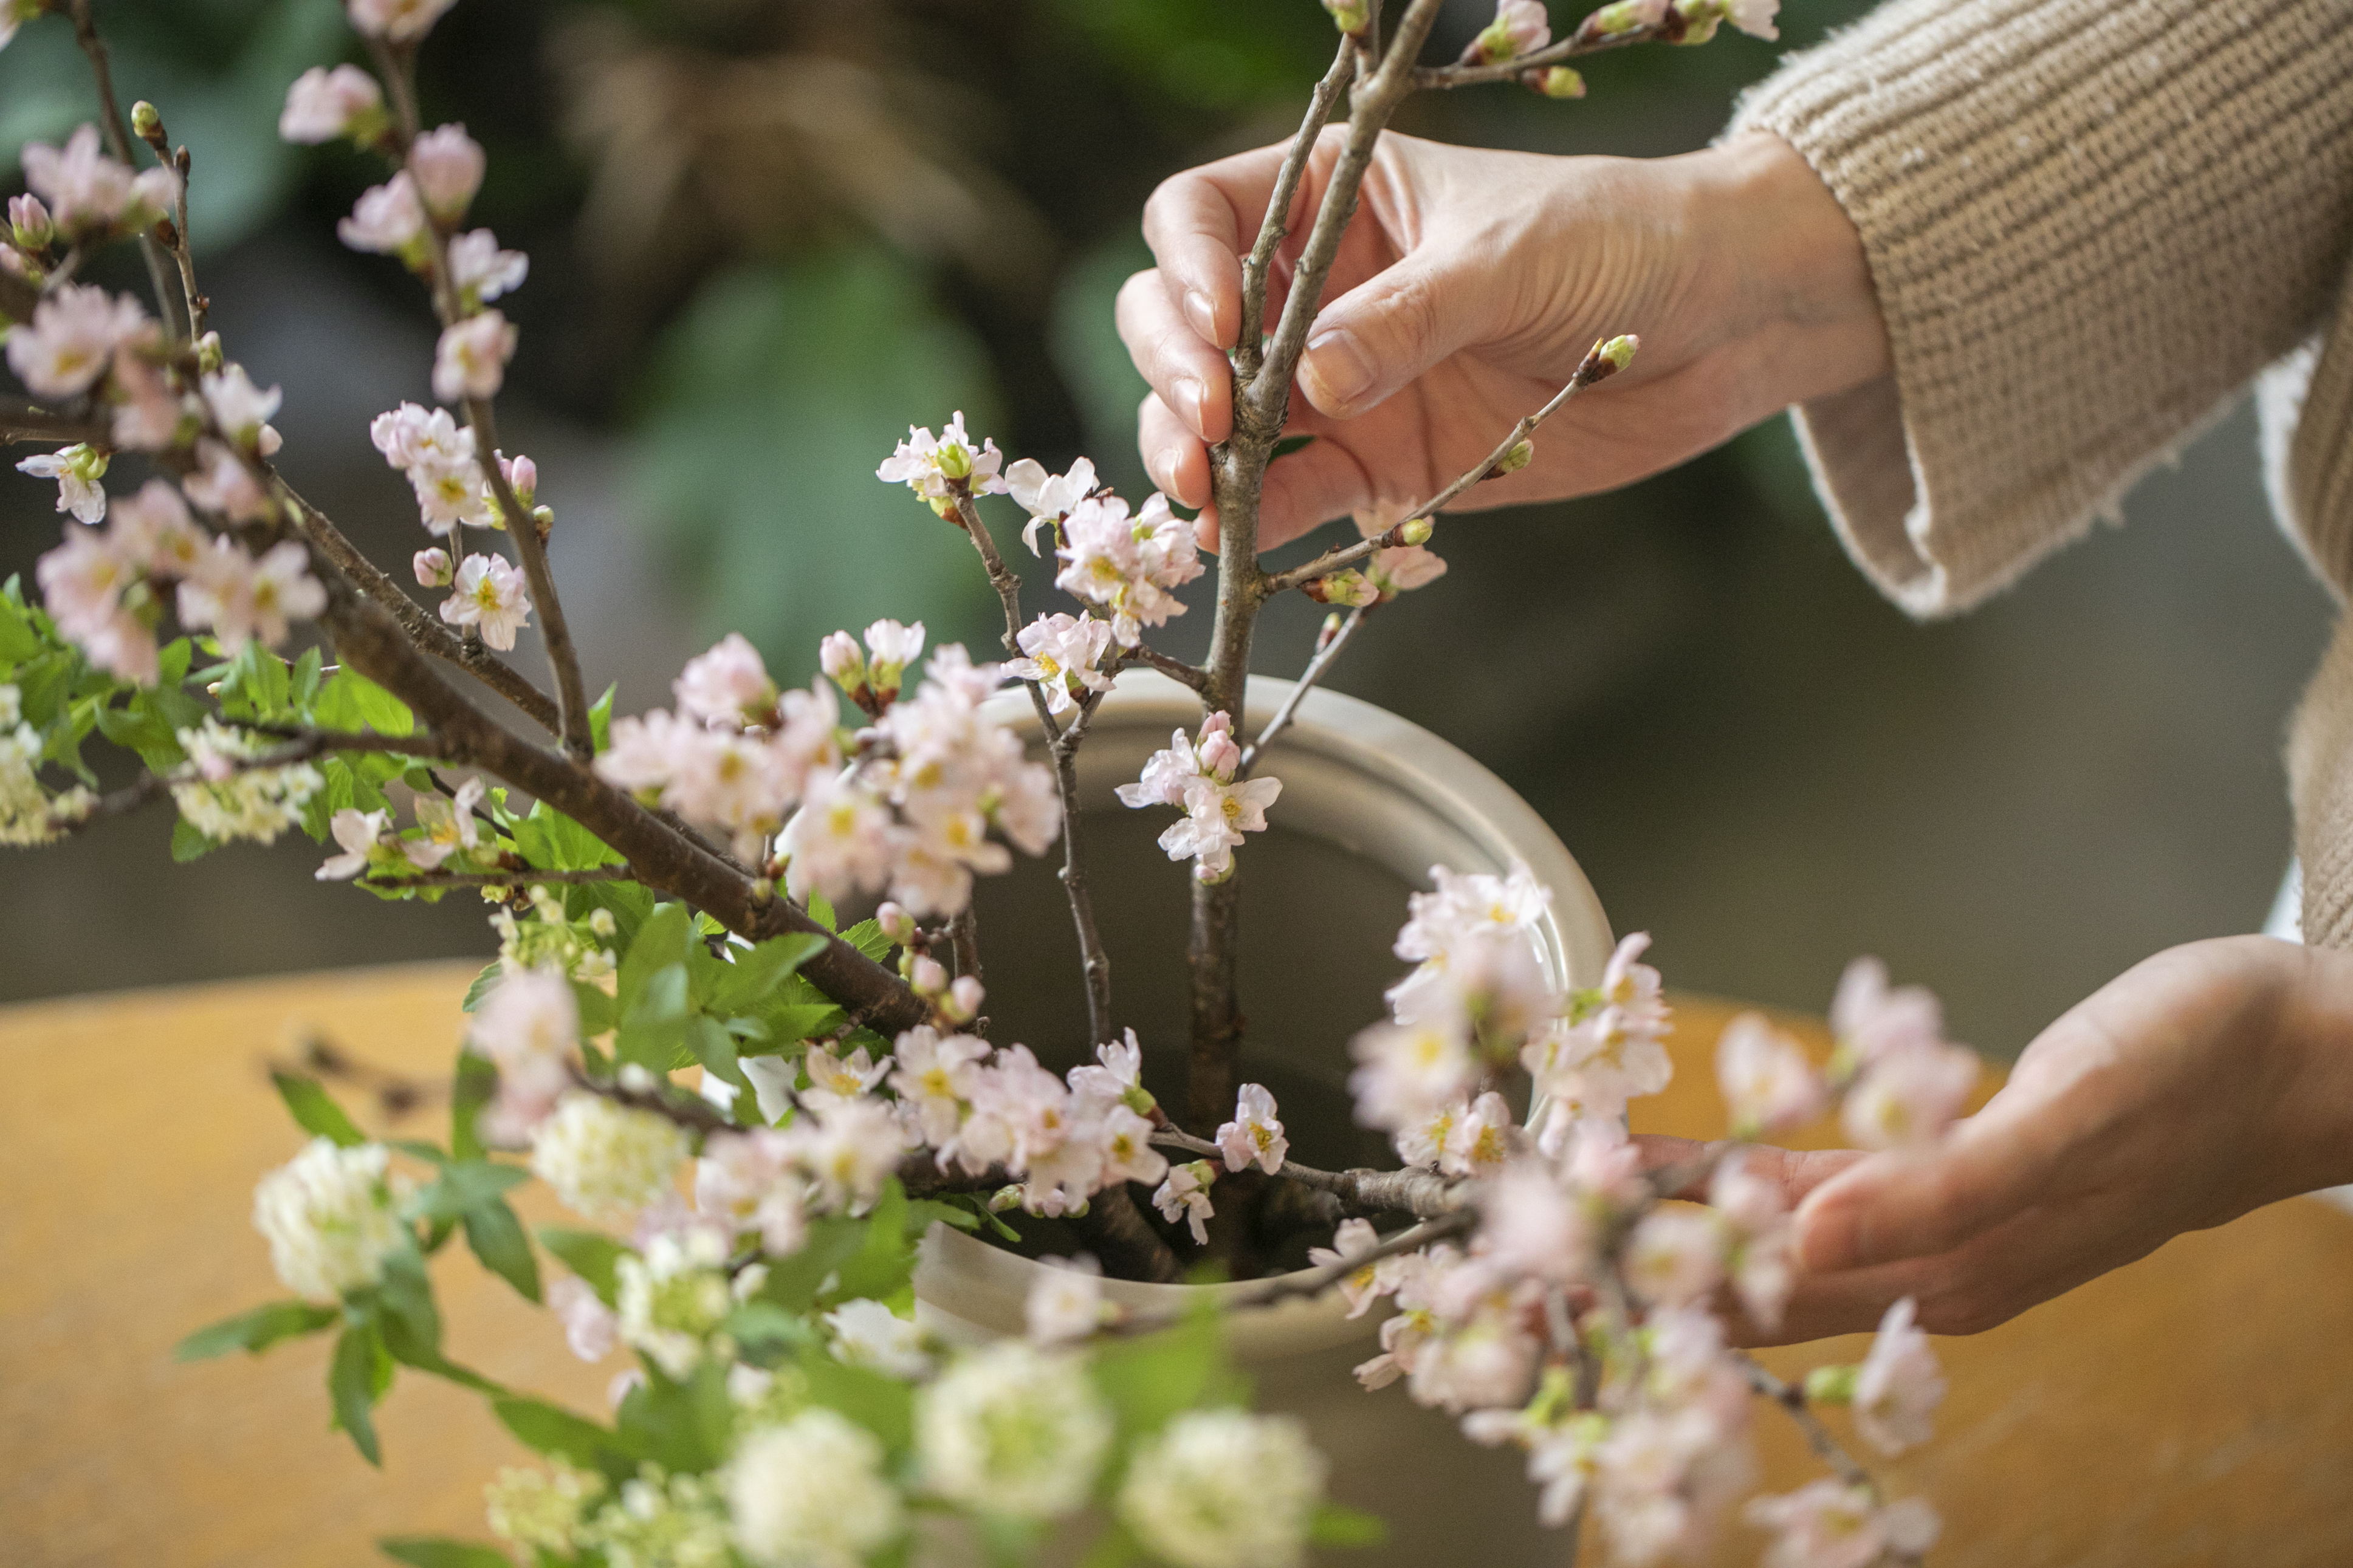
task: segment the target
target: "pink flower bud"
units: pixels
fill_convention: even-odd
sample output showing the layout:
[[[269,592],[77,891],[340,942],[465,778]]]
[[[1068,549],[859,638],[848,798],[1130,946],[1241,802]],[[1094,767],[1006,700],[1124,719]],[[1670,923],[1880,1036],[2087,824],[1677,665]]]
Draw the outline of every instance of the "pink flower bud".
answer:
[[[949,980],[944,965],[926,956],[916,958],[911,969],[910,983],[920,994],[936,995],[946,990],[949,984]]]
[[[468,135],[462,124],[444,125],[417,137],[410,151],[407,168],[428,211],[445,222],[454,222],[464,214],[480,187],[487,163],[481,148]]]
[[[429,588],[447,587],[454,581],[454,564],[448,552],[438,547],[417,551],[413,557],[413,573],[419,585]]]
[[[1232,737],[1229,722],[1227,727],[1214,728],[1205,725],[1198,749],[1203,772],[1221,781],[1230,780],[1240,760],[1240,749]],[[1222,713],[1215,718],[1225,718]]]
[[[854,700],[869,687],[864,652],[856,638],[844,629],[828,635],[820,644],[820,666],[826,675]]]
[[[445,403],[494,396],[502,385],[504,370],[516,350],[517,333],[501,312],[490,309],[446,328],[438,342],[432,383],[436,396]]]
[[[519,501],[527,509],[533,507],[538,476],[535,464],[528,456],[519,456],[510,460],[502,456],[499,459],[501,469]]]
[[[949,988],[949,1015],[959,1022],[968,1021],[978,1015],[985,994],[982,983],[976,976],[965,975],[957,978]]]
[[[904,946],[913,942],[916,931],[915,919],[896,902],[885,901],[877,910],[875,917],[881,932],[895,943]]]
[[[54,226],[47,209],[37,196],[29,194],[11,198],[8,204],[8,213],[12,234],[16,245],[27,251],[40,251],[51,242],[55,235]]]
[[[456,0],[346,0],[346,9],[353,27],[365,37],[385,38],[396,43],[411,43],[423,37]]]
[[[349,135],[359,141],[372,138],[385,123],[381,90],[374,76],[348,63],[332,68],[311,68],[291,85],[278,125],[281,140],[301,144],[319,144]]]

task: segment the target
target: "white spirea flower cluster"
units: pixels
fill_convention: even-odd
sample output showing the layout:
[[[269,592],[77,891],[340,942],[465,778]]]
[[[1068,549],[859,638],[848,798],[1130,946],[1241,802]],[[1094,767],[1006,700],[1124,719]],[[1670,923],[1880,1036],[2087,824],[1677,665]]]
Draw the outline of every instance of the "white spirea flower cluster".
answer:
[[[95,799],[85,787],[76,786],[53,800],[37,778],[45,750],[41,734],[22,719],[18,687],[0,682],[0,846],[32,846],[48,842],[59,836],[65,825],[87,813]]]
[[[881,1474],[883,1449],[875,1436],[828,1408],[811,1407],[779,1425],[756,1430],[743,1441],[724,1475],[737,1548],[759,1568],[855,1568],[904,1531],[906,1517],[897,1491]]]
[[[1181,1413],[1132,1457],[1116,1502],[1120,1517],[1155,1555],[1181,1568],[1294,1568],[1303,1558],[1307,1534],[1323,1496],[1326,1464],[1295,1420],[1229,1408]]]
[[[733,1568],[732,1531],[723,1479],[716,1475],[666,1474],[649,1465],[637,1477],[623,1482],[611,1500],[588,1518],[576,1536],[578,1546],[596,1552],[610,1568]]]
[[[565,1467],[550,1471],[512,1468],[503,1470],[485,1489],[487,1521],[493,1534],[523,1549],[569,1554],[576,1549],[583,1512],[599,1500],[607,1490],[602,1476]]]
[[[533,1139],[531,1163],[533,1173],[549,1184],[567,1205],[591,1218],[617,1218],[630,1215],[671,1192],[676,1173],[692,1151],[689,1135],[660,1114],[623,1106],[594,1094],[576,1092],[565,1095],[550,1116],[538,1126]]]
[[[916,1396],[916,1452],[925,1489],[946,1501],[1020,1519],[1047,1520],[1071,1511],[1085,1502],[1110,1446],[1113,1426],[1111,1412],[1077,1358],[1038,1350],[1021,1342],[1004,1342],[964,1355]]]
[[[1231,715],[1222,711],[1208,715],[1196,740],[1188,741],[1181,730],[1172,734],[1170,746],[1149,757],[1138,783],[1118,786],[1118,799],[1131,809],[1163,804],[1179,808],[1186,815],[1163,833],[1157,843],[1172,860],[1193,858],[1197,876],[1205,883],[1219,883],[1233,871],[1233,850],[1241,845],[1247,833],[1267,828],[1266,811],[1281,795],[1282,781],[1269,777],[1236,782],[1242,752],[1233,737]]]
[[[385,1258],[403,1242],[403,1226],[397,1215],[398,1194],[387,1175],[388,1150],[374,1142],[343,1149],[324,1137],[316,1139],[292,1161],[266,1175],[255,1190],[253,1220],[257,1229],[268,1239],[276,1273],[289,1289],[306,1300],[332,1303],[347,1292],[378,1283]]]
[[[724,1321],[734,1303],[726,1269],[729,1250],[725,1237],[706,1227],[691,1226],[651,1236],[639,1254],[623,1254],[616,1263],[617,1331],[620,1341],[643,1352],[674,1379],[687,1377],[703,1356],[707,1341]]]
[[[324,784],[319,770],[306,763],[273,767],[246,767],[239,764],[269,753],[278,742],[227,727],[208,715],[197,729],[176,731],[179,743],[189,755],[194,779],[171,785],[171,795],[184,820],[219,844],[245,837],[267,844],[301,821],[305,804]]]

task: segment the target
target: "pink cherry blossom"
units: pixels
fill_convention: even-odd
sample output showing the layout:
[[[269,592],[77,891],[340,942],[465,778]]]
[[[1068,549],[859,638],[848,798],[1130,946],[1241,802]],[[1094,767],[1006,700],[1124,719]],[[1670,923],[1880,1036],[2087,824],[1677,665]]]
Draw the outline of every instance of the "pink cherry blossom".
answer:
[[[1778,1327],[1795,1277],[1794,1232],[1777,1184],[1748,1171],[1745,1152],[1736,1151],[1722,1162],[1712,1178],[1708,1204],[1725,1227],[1729,1249],[1727,1269],[1742,1307],[1756,1323],[1769,1330]]]
[[[1189,1226],[1196,1245],[1208,1245],[1207,1222],[1215,1213],[1210,1193],[1215,1173],[1206,1162],[1197,1161],[1184,1165],[1171,1165],[1165,1182],[1153,1193],[1153,1201],[1164,1218],[1172,1223],[1184,1219]]]
[[[618,1318],[597,1296],[594,1289],[579,1277],[567,1274],[550,1282],[546,1291],[547,1304],[563,1326],[568,1347],[583,1362],[595,1363],[608,1355],[618,1342]]]
[[[813,1107],[789,1129],[797,1161],[816,1184],[819,1200],[830,1209],[860,1212],[875,1202],[907,1146],[895,1113],[882,1102],[868,1098],[837,1100]]]
[[[174,389],[166,372],[141,351],[160,346],[160,335],[153,322],[145,322],[121,338],[112,363],[111,391],[115,400],[110,431],[115,445],[129,450],[159,451],[179,444],[185,426],[189,426],[187,400]]]
[[[1040,464],[1027,458],[1016,461],[1004,471],[1008,492],[1031,515],[1023,531],[1023,541],[1034,555],[1042,554],[1037,538],[1040,526],[1054,526],[1096,489],[1098,481],[1092,463],[1083,457],[1076,459],[1065,475],[1049,476]]]
[[[348,247],[365,253],[407,256],[421,244],[427,226],[427,214],[413,179],[403,170],[384,184],[370,188],[362,195],[350,216],[339,221],[336,234]]]
[[[196,443],[195,468],[182,479],[182,489],[188,500],[199,508],[235,521],[267,521],[274,516],[274,506],[269,495],[235,448],[206,437]]]
[[[314,872],[315,880],[349,880],[360,875],[367,867],[370,853],[385,834],[389,822],[389,812],[363,813],[348,806],[335,812],[330,821],[331,833],[343,852],[328,858]]]
[[[1733,1135],[1743,1140],[1763,1137],[1800,1126],[1820,1113],[1826,1102],[1826,1089],[1801,1045],[1794,1037],[1773,1026],[1761,1014],[1745,1013],[1729,1021],[1719,1037],[1716,1059],[1717,1082],[1728,1107]]]
[[[1134,646],[1144,626],[1160,626],[1187,608],[1171,592],[1202,574],[1192,525],[1172,514],[1165,496],[1155,493],[1132,520],[1125,502],[1113,496],[1092,497],[1079,502],[1062,521],[1063,542],[1056,556],[1064,563],[1055,584],[1073,596],[1110,612],[1114,640],[1123,647]]]
[[[446,403],[494,396],[501,387],[506,366],[517,348],[517,332],[501,311],[487,309],[444,330],[438,345],[432,384],[436,396]]]
[[[1871,1149],[1925,1146],[1939,1139],[1962,1111],[1983,1068],[1974,1052],[1957,1045],[1923,1044],[1897,1049],[1872,1063],[1847,1095],[1841,1109],[1841,1126],[1855,1146]]]
[[[1789,1494],[1755,1497],[1743,1510],[1746,1521],[1776,1535],[1761,1561],[1761,1568],[1873,1568],[1893,1554],[1915,1561],[1935,1545],[1941,1525],[1930,1506],[1915,1497],[1880,1506],[1868,1489],[1824,1477]]]
[[[11,371],[37,396],[54,399],[73,397],[89,389],[106,372],[118,346],[145,325],[146,317],[137,302],[128,296],[113,297],[100,288],[69,284],[46,295],[34,309],[30,321],[15,326],[5,334],[5,356]]]
[[[1711,1214],[1693,1208],[1660,1207],[1638,1221],[1627,1242],[1622,1266],[1626,1281],[1642,1300],[1669,1306],[1685,1306],[1704,1300],[1723,1278],[1724,1238],[1717,1220]]]
[[[1947,1384],[1927,1337],[1916,1325],[1916,1302],[1907,1296],[1892,1305],[1883,1316],[1869,1353],[1858,1371],[1852,1405],[1857,1430],[1881,1452],[1893,1456],[1926,1441],[1933,1436],[1933,1417],[1945,1395]]]
[[[521,569],[499,555],[469,554],[457,570],[451,595],[441,603],[440,618],[453,626],[476,629],[488,646],[504,652],[514,648],[517,631],[526,623],[531,610],[526,582]]]
[[[987,1058],[990,1048],[986,1042],[964,1034],[942,1035],[929,1025],[900,1034],[892,1050],[895,1068],[889,1084],[924,1143],[935,1148],[944,1148],[954,1138],[977,1080],[976,1065]]]
[[[177,591],[181,623],[192,628],[210,627],[231,655],[253,638],[275,647],[288,634],[290,618],[313,619],[326,605],[325,589],[308,573],[308,552],[299,542],[281,541],[257,561],[232,540],[222,536],[195,563]]]
[[[1853,960],[1842,973],[1831,1008],[1830,1022],[1842,1056],[1862,1066],[1905,1047],[1939,1043],[1943,1037],[1942,1007],[1933,994],[1922,986],[1891,987],[1887,969],[1878,959],[1865,956]]]
[[[346,0],[346,9],[353,27],[365,37],[383,38],[395,43],[411,43],[424,37],[456,0]]]
[[[113,616],[124,588],[136,579],[140,569],[116,548],[113,537],[91,527],[69,522],[65,528],[61,545],[41,556],[35,570],[48,611],[66,636],[79,641]]]
[[[795,1163],[802,1149],[791,1136],[762,1128],[744,1133],[717,1133],[706,1141],[702,1156],[697,1163],[694,1190],[697,1212],[724,1223],[732,1232],[758,1234],[763,1252],[776,1258],[796,1252],[807,1238],[808,1189]]]
[[[501,249],[492,231],[483,228],[455,236],[448,242],[447,252],[452,285],[478,303],[497,299],[522,286],[529,272],[529,258],[524,253]]]
[[[1394,1131],[1426,1121],[1441,1110],[1462,1101],[1478,1083],[1479,1063],[1460,1030],[1447,1023],[1410,1025],[1377,1024],[1356,1034],[1350,1046],[1356,1067],[1349,1079],[1358,1121],[1367,1126]]]
[[[839,898],[882,886],[890,878],[899,833],[884,801],[860,783],[826,775],[810,779],[801,808],[786,827],[779,850],[787,859],[786,886],[793,897],[805,900],[812,889]]]
[[[406,168],[427,211],[446,224],[461,218],[480,187],[487,163],[481,148],[468,135],[463,125],[452,123],[419,134],[411,146]]]
[[[983,440],[976,450],[965,428],[963,414],[958,410],[936,439],[927,427],[911,426],[908,439],[898,444],[892,456],[878,466],[877,478],[888,483],[904,483],[943,516],[953,515],[953,485],[961,481],[974,496],[1006,492],[1008,485],[998,473],[1004,458],[992,440]]]
[[[872,623],[863,634],[868,654],[865,663],[870,684],[875,691],[886,697],[898,692],[903,681],[903,671],[919,658],[925,641],[926,631],[921,620],[908,625],[886,618]]]
[[[1269,1174],[1280,1173],[1288,1145],[1273,1096],[1263,1085],[1246,1083],[1239,1090],[1235,1118],[1219,1127],[1216,1136],[1229,1171],[1238,1173],[1255,1163]]]
[[[1557,1284],[1571,1284],[1587,1278],[1594,1266],[1594,1249],[1599,1238],[1594,1213],[1546,1164],[1529,1158],[1513,1162],[1480,1194],[1490,1258],[1498,1268]]]
[[[73,238],[93,236],[119,227],[145,228],[170,213],[179,193],[177,175],[161,165],[136,174],[101,151],[98,127],[85,122],[73,132],[62,151],[39,142],[26,143],[20,155],[27,186],[45,202],[58,231]]]
[[[231,444],[265,457],[272,455],[281,444],[279,435],[268,423],[282,404],[282,391],[274,385],[265,393],[257,388],[243,367],[232,363],[220,372],[202,376],[199,387],[216,427]]]
[[[1007,674],[1037,682],[1047,697],[1050,711],[1060,714],[1077,710],[1080,691],[1109,691],[1113,682],[1097,668],[1112,644],[1112,626],[1083,613],[1075,618],[1066,614],[1046,615],[1033,621],[1018,634],[1018,645],[1025,657],[1007,663]]]
[[[708,651],[690,660],[672,685],[680,712],[705,721],[739,729],[772,718],[779,694],[756,649],[740,633],[731,633]]]
[[[85,523],[98,523],[105,519],[109,499],[100,482],[109,465],[103,453],[79,444],[50,454],[39,454],[22,459],[16,465],[18,470],[33,477],[55,480],[60,487],[55,510],[69,513]]]
[[[1775,24],[1780,0],[1716,0],[1724,16],[1738,31],[1766,40],[1778,40],[1778,33]]]
[[[418,551],[412,557],[412,570],[415,580],[421,586],[431,588],[449,587],[454,581],[455,566],[448,551],[437,546]]]
[[[1336,1227],[1333,1247],[1310,1247],[1308,1254],[1309,1264],[1317,1267],[1328,1267],[1361,1257],[1378,1247],[1380,1239],[1371,1222],[1359,1218],[1345,1220]],[[1383,1295],[1396,1289],[1396,1277],[1384,1280],[1377,1264],[1369,1263],[1341,1279],[1339,1289],[1349,1308],[1348,1318],[1359,1318]]]
[[[195,523],[179,491],[164,479],[152,479],[134,495],[118,500],[112,505],[109,541],[119,559],[155,578],[186,576],[211,544],[207,535]]]
[[[279,134],[286,142],[301,144],[318,144],[347,136],[357,136],[383,121],[383,95],[375,78],[353,65],[343,64],[331,68],[316,66],[305,71],[290,87],[279,122]]]

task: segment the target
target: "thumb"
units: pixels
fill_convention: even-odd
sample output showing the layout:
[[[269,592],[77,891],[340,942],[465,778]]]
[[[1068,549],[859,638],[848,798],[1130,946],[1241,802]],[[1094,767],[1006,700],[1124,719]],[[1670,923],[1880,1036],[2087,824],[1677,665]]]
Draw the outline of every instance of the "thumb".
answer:
[[[1888,1152],[1862,1161],[1811,1191],[1799,1209],[1799,1249],[1807,1269],[1818,1272],[1860,1268],[1946,1252],[2013,1215],[2048,1199],[2064,1155],[2065,1135],[2048,1117],[2015,1113],[1998,1102],[1961,1125],[1945,1143],[1925,1152]]]
[[[1328,416],[1345,419],[1367,411],[1489,330],[1487,289],[1450,254],[1418,250],[1325,306],[1311,327],[1298,377],[1313,406]]]

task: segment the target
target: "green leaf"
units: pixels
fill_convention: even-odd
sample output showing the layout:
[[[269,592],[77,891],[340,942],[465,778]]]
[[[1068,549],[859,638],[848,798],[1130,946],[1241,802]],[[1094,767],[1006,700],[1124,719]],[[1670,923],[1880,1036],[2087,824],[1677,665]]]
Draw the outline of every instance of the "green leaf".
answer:
[[[462,1219],[469,1247],[484,1266],[503,1278],[525,1299],[538,1304],[543,1300],[539,1270],[529,1240],[511,1205],[500,1198],[468,1211]]]
[[[1132,1440],[1157,1430],[1176,1415],[1213,1401],[1225,1369],[1221,1332],[1213,1309],[1203,1309],[1173,1328],[1145,1337],[1109,1345],[1098,1351],[1090,1363],[1090,1373],[1114,1410],[1122,1435]]]
[[[829,932],[839,932],[836,912],[831,903],[821,891],[812,889],[807,900],[807,912]]]
[[[617,1026],[617,1015],[614,998],[596,985],[582,981],[573,981],[572,986],[579,1019],[579,1035],[584,1039],[593,1038],[609,1032]]]
[[[907,1384],[873,1370],[843,1364],[821,1351],[811,1351],[799,1362],[812,1402],[833,1409],[875,1434],[890,1450],[903,1449],[911,1440],[913,1430],[913,1391]]]
[[[377,1545],[386,1557],[415,1568],[513,1568],[511,1560],[502,1552],[487,1546],[438,1538],[415,1537],[379,1538]]]
[[[826,939],[816,933],[794,932],[769,939],[749,948],[733,950],[733,960],[712,991],[709,1005],[712,1012],[724,1016],[748,1012],[769,997],[784,980],[828,946]]]
[[[371,1414],[390,1384],[393,1364],[374,1322],[347,1325],[338,1340],[328,1371],[328,1389],[334,1418],[331,1428],[347,1432],[363,1457],[372,1465],[381,1467],[380,1448]]]
[[[682,961],[655,973],[642,983],[632,1000],[624,1005],[620,1024],[615,1037],[615,1052],[619,1060],[637,1063],[660,1074],[690,1064],[694,1058],[689,1047],[688,1025],[695,1017],[690,1009],[688,967]]]
[[[839,1263],[838,1282],[826,1294],[829,1300],[888,1299],[904,1290],[911,1282],[916,1259],[915,1248],[906,1234],[911,1208],[903,1186],[894,1176],[887,1182],[883,1193],[866,1218],[864,1238],[859,1250]]]
[[[529,865],[544,869],[575,870],[621,863],[624,858],[583,826],[542,803],[536,804],[529,816],[515,823],[512,831],[517,847]]]
[[[751,1087],[738,1063],[738,1054],[733,1037],[723,1027],[709,1017],[698,1016],[691,1020],[686,1032],[687,1044],[706,1070],[743,1092],[751,1092]]]
[[[1307,1540],[1314,1545],[1334,1548],[1370,1548],[1386,1544],[1389,1529],[1380,1517],[1327,1501],[1320,1506],[1311,1523]]]
[[[592,706],[589,714],[593,749],[599,754],[610,749],[610,729],[614,704],[617,690],[617,682],[609,685]]]
[[[670,1378],[649,1363],[646,1380],[627,1394],[617,1414],[617,1426],[622,1436],[648,1458],[675,1472],[697,1475],[716,1467],[725,1458],[733,1431],[734,1406],[726,1386],[727,1366],[719,1358],[705,1358],[684,1382]]]
[[[970,1208],[938,1200],[912,1200],[908,1208],[907,1228],[910,1234],[919,1240],[934,1222],[944,1223],[955,1228],[968,1232],[977,1231],[981,1226],[980,1219]]]
[[[870,959],[879,963],[883,962],[894,945],[883,932],[876,921],[870,919],[859,923],[841,934],[843,939]]]
[[[324,1137],[342,1147],[354,1147],[368,1141],[334,1100],[313,1079],[273,1069],[271,1079],[298,1124],[314,1135]]]
[[[845,1260],[856,1254],[864,1243],[866,1226],[860,1221],[836,1217],[814,1221],[803,1247],[788,1257],[773,1260],[758,1296],[788,1312],[804,1313],[810,1309],[824,1280]]]
[[[608,1308],[615,1305],[617,1297],[616,1263],[631,1250],[601,1232],[543,1226],[536,1232],[540,1245],[586,1282]]]
[[[479,1114],[495,1094],[497,1075],[493,1063],[471,1051],[461,1049],[453,1075],[451,1111],[451,1157],[460,1161],[480,1160],[485,1152],[476,1129]]]
[[[0,666],[10,669],[31,659],[43,651],[45,643],[34,629],[27,616],[20,609],[15,594],[0,595]],[[13,587],[19,580],[12,576],[8,581]]]
[[[322,680],[322,657],[320,647],[314,646],[303,652],[292,668],[290,704],[299,713],[308,710],[314,701]]]
[[[486,966],[473,980],[461,1004],[461,1010],[470,1015],[476,1012],[502,979],[504,973],[503,963],[495,961]]]
[[[724,1331],[743,1344],[754,1346],[782,1343],[792,1347],[814,1344],[816,1332],[807,1319],[787,1312],[770,1302],[754,1299],[734,1309],[725,1321]]]
[[[173,860],[176,863],[191,862],[217,848],[218,845],[185,819],[174,821],[170,848]]]
[[[492,1412],[516,1438],[535,1451],[584,1467],[599,1468],[611,1457],[634,1458],[637,1450],[626,1436],[550,1404],[523,1396],[508,1396],[492,1400]]]
[[[414,731],[414,717],[406,706],[383,689],[346,666],[325,684],[313,705],[313,721],[322,729],[369,730],[386,736],[406,736]]]
[[[291,1300],[270,1303],[199,1330],[182,1340],[174,1349],[174,1361],[187,1363],[211,1359],[239,1349],[256,1354],[284,1340],[314,1332],[336,1321],[342,1315],[339,1308]]]
[[[444,1166],[438,1180],[419,1193],[415,1200],[415,1213],[420,1217],[435,1221],[458,1219],[474,1209],[500,1200],[503,1194],[529,1180],[530,1173],[522,1167],[491,1163],[479,1158],[453,1162]]]
[[[385,1344],[396,1359],[433,1369],[439,1360],[442,1326],[422,1258],[413,1246],[403,1245],[386,1255],[378,1295],[384,1310],[381,1320]]]
[[[684,905],[673,902],[659,905],[643,923],[619,963],[617,980],[617,1000],[625,1019],[638,996],[653,976],[675,964],[681,967],[681,983],[691,933],[691,921]]]

